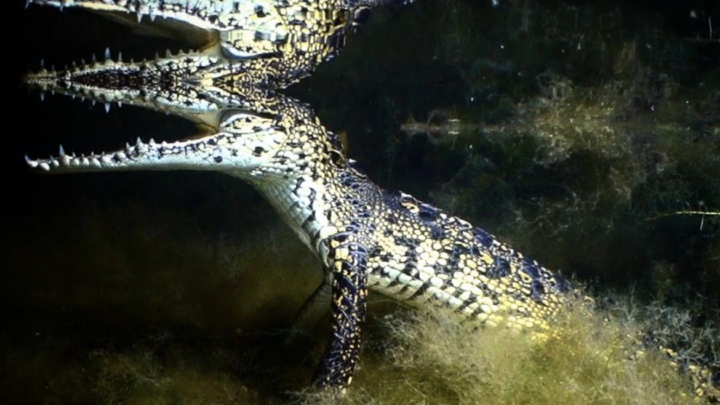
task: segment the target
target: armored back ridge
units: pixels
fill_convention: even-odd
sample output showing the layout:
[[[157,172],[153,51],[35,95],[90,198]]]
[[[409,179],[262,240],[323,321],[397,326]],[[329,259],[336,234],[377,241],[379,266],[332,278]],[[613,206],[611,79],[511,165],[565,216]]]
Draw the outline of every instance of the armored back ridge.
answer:
[[[374,4],[357,1],[199,1],[193,6],[177,1],[36,1],[32,3],[72,6],[177,19],[217,33],[217,47],[136,63],[109,59],[56,72],[45,70],[26,76],[26,82],[39,88],[107,103],[121,102],[179,115],[198,123],[200,134],[188,140],[171,143],[138,142],[113,152],[77,156],[60,149],[58,156],[47,159],[27,159],[29,166],[42,172],[65,173],[152,170],[201,170],[222,172],[248,182],[262,194],[323,264],[327,278],[306,305],[306,309],[319,304],[331,305],[333,331],[314,381],[319,387],[347,387],[351,382],[360,347],[368,290],[376,291],[417,306],[440,305],[453,309],[460,317],[490,326],[504,324],[542,339],[553,332],[553,320],[568,295],[577,292],[567,281],[503,243],[489,233],[405,193],[384,191],[363,175],[343,153],[337,136],[326,130],[309,107],[276,91],[308,74],[320,61],[337,52],[353,24],[365,18],[364,11]],[[701,394],[713,389],[706,374],[695,380]]]

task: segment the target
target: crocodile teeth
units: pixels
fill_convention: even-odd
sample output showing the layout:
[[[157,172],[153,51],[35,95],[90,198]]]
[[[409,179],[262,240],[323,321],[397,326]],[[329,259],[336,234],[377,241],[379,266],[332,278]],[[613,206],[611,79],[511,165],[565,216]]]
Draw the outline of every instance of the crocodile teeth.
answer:
[[[118,107],[122,107],[123,105],[122,101],[118,101],[117,103]]]
[[[45,69],[45,64],[44,59],[41,59],[40,62],[40,69]]]
[[[45,97],[45,93],[41,92],[40,95],[41,102],[42,101],[44,101]]]
[[[122,54],[123,53],[119,52],[118,57],[118,62],[121,63],[122,61]]]
[[[59,157],[64,157],[66,155],[65,152],[65,151],[61,143],[59,146]]]
[[[110,111],[110,107],[111,107],[110,103],[105,103],[105,107],[106,113],[109,113]]]

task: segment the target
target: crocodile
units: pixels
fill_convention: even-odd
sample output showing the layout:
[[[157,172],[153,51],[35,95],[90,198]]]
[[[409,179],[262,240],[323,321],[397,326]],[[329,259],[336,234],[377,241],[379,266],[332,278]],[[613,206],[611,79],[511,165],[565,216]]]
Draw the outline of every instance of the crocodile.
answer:
[[[329,304],[331,315],[331,336],[312,381],[316,387],[345,391],[351,383],[361,347],[368,292],[373,291],[417,307],[446,306],[463,319],[489,326],[505,325],[543,339],[553,332],[553,317],[562,310],[566,301],[580,290],[568,280],[526,256],[483,229],[401,191],[389,191],[374,183],[343,151],[339,136],[325,128],[310,106],[279,93],[282,86],[268,86],[265,75],[275,65],[272,58],[233,59],[200,51],[164,57],[140,63],[109,59],[58,71],[44,69],[24,76],[28,85],[100,102],[120,101],[184,117],[198,124],[198,135],[172,143],[139,140],[114,151],[76,156],[60,147],[57,156],[35,159],[25,156],[29,168],[48,174],[152,170],[185,170],[214,171],[237,177],[259,191],[322,264],[326,277],[301,310],[301,315],[315,312],[318,305]],[[695,369],[696,394],[711,399],[719,398],[707,369]]]

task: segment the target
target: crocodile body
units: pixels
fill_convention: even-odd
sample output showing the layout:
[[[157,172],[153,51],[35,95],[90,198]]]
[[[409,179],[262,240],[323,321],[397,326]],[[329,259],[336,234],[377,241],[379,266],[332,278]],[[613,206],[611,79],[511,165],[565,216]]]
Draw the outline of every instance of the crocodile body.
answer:
[[[343,153],[339,138],[323,126],[310,107],[276,92],[287,84],[310,71],[305,67],[289,73],[284,70],[303,65],[282,66],[282,59],[293,60],[304,47],[296,43],[278,57],[238,58],[238,54],[226,51],[216,54],[200,51],[139,63],[108,60],[57,72],[45,70],[26,76],[25,81],[32,86],[107,103],[120,101],[182,116],[198,123],[201,132],[191,139],[173,143],[141,142],[112,152],[77,156],[66,153],[61,146],[59,155],[48,159],[27,159],[29,166],[42,172],[65,173],[152,170],[193,170],[218,171],[244,180],[259,191],[318,258],[326,270],[332,314],[332,334],[314,381],[317,386],[343,388],[350,384],[360,348],[368,289],[417,306],[436,305],[451,307],[459,316],[491,326],[502,323],[541,337],[552,330],[552,318],[561,308],[566,295],[575,291],[567,281],[503,243],[489,233],[405,193],[386,191],[367,178]],[[139,4],[144,2],[111,0],[80,2],[66,1],[70,4]],[[361,2],[341,2],[351,15],[371,4]],[[329,14],[319,23],[307,24],[308,28],[331,27]],[[256,41],[240,36],[232,47],[243,50],[245,41]],[[310,2],[286,0],[272,4],[310,4]],[[37,3],[56,5],[57,1],[36,0]],[[327,295],[322,285],[317,296]]]

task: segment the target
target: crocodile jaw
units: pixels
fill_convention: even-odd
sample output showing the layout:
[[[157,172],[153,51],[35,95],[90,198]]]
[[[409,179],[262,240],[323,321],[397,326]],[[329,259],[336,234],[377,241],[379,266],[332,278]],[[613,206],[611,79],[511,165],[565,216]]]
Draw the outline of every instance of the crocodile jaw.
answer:
[[[107,13],[135,14],[139,24],[146,15],[153,21],[158,17],[185,23],[214,34],[219,38],[219,48],[231,58],[238,59],[276,53],[279,46],[283,46],[288,40],[289,32],[288,28],[271,0],[228,1],[224,0],[27,0],[26,7],[33,4],[58,8],[72,7]],[[262,45],[245,49],[258,35],[266,40]],[[208,48],[213,52],[217,52],[218,48]]]
[[[256,170],[271,160],[287,139],[287,131],[276,123],[274,119],[239,110],[226,112],[218,119],[223,121],[218,133],[170,143],[165,142],[157,143],[152,139],[145,144],[139,137],[134,145],[126,144],[125,148],[105,153],[84,155],[67,154],[61,144],[58,155],[46,159],[32,159],[26,156],[26,162],[33,169],[46,173],[56,174],[90,172],[165,170],[221,171],[247,180],[268,173]]]
[[[214,23],[220,15],[233,11],[233,2],[218,0],[198,0],[194,1],[186,0],[27,0],[26,8],[33,4],[53,7],[61,9],[68,7],[85,9],[97,11],[136,14],[139,23],[145,15],[153,20],[157,17],[168,18],[188,23],[200,28],[209,30],[220,28]]]
[[[204,74],[210,69],[216,69],[225,62],[223,59],[199,54],[181,54],[151,61],[124,63],[120,60],[112,61],[108,50],[106,62],[96,62],[56,71],[43,68],[37,72],[26,75],[22,80],[30,87],[40,90],[42,99],[45,92],[57,93],[105,104],[107,110],[112,103],[133,105],[180,116],[195,122],[217,128],[218,122],[207,117],[213,117],[214,113],[238,101],[227,97],[214,89],[212,79]]]

